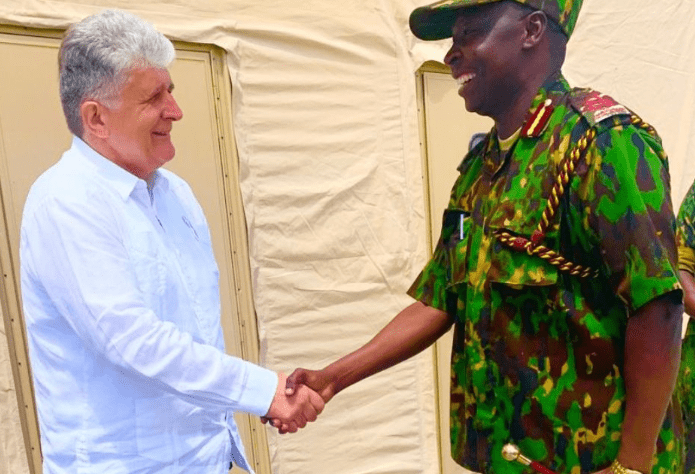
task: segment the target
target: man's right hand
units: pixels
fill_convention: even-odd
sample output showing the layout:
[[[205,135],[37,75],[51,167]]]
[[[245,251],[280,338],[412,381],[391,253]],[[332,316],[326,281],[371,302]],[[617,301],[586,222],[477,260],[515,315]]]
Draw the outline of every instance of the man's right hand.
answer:
[[[421,302],[415,302],[403,310],[373,338],[367,344],[318,371],[298,369],[285,381],[281,382],[282,388],[286,389],[285,396],[299,397],[305,390],[310,390],[326,404],[335,394],[367,377],[393,366],[419,353],[432,344],[453,325],[454,318],[443,311],[428,306]],[[285,427],[267,415],[264,420],[271,419],[273,426],[278,427],[280,432],[292,432],[292,424]]]
[[[321,396],[307,386],[306,385],[296,386],[291,390],[287,390],[287,377],[282,373],[278,373],[279,380],[275,395],[268,412],[263,419],[271,420],[273,426],[277,427],[281,434],[288,432],[293,433],[306,426],[307,422],[313,422],[323,410],[325,403]]]
[[[319,371],[309,370],[301,368],[297,368],[287,379],[286,386],[286,393],[293,394],[299,386],[304,385],[310,388],[320,395],[324,402],[328,403],[335,394],[335,383],[331,378],[327,376],[324,370]]]

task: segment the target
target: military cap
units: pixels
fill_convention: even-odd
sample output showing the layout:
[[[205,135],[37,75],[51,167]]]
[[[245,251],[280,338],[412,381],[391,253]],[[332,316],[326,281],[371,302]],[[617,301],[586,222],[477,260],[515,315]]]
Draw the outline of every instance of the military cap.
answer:
[[[423,40],[437,40],[451,37],[453,26],[460,9],[470,7],[493,3],[502,0],[441,0],[432,4],[415,9],[410,16],[410,28],[414,35]],[[558,23],[565,34],[569,38],[573,32],[583,0],[512,0],[516,2],[544,12],[552,19]]]

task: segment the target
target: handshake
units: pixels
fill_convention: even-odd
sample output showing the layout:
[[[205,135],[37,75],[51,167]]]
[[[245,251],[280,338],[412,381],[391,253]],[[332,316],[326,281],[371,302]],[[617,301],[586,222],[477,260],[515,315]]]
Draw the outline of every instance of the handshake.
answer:
[[[303,369],[297,369],[288,377],[282,373],[278,374],[279,380],[275,395],[267,414],[261,418],[263,423],[267,423],[276,428],[280,434],[293,433],[306,426],[307,423],[315,421],[327,402],[335,395],[335,385],[323,371],[311,371]]]

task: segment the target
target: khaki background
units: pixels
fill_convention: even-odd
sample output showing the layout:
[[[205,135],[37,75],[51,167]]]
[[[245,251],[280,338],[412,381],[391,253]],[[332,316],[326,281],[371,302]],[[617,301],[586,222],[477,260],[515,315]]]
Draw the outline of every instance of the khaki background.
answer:
[[[463,126],[463,102],[450,93],[453,84],[440,73],[416,74],[424,62],[443,58],[448,42],[423,43],[414,39],[407,29],[407,16],[413,8],[427,2],[410,0],[377,0],[253,2],[237,0],[204,0],[193,3],[86,0],[4,0],[0,5],[0,24],[57,30],[105,6],[128,9],[148,19],[173,40],[218,45],[224,52],[220,60],[232,82],[200,93],[222,104],[200,123],[193,112],[198,102],[183,105],[184,119],[176,128],[177,162],[211,162],[210,168],[192,166],[191,181],[201,200],[215,202],[221,207],[206,207],[209,221],[218,221],[222,250],[215,253],[230,266],[230,278],[224,286],[238,308],[226,310],[225,328],[229,344],[268,367],[289,372],[298,365],[318,368],[364,343],[410,300],[403,294],[426,260],[431,238],[430,222],[438,226],[442,195],[447,196],[454,169],[477,122]],[[673,198],[677,207],[695,175],[690,163],[695,127],[691,118],[695,96],[695,3],[682,1],[586,0],[568,55],[565,74],[573,85],[594,87],[626,103],[660,131],[671,158]],[[447,440],[440,444],[439,419],[445,431],[447,407],[440,404],[432,351],[348,389],[330,403],[319,421],[297,435],[280,437],[268,431],[268,455],[265,459],[265,427],[256,431],[257,464],[261,472],[292,473],[460,473],[447,459]],[[0,473],[28,473],[12,368],[18,369],[0,336]],[[58,93],[47,86],[23,83],[0,89],[0,101],[9,101],[24,92],[26,103],[18,105],[30,119],[22,135],[11,134],[19,142],[56,142],[66,127],[53,109]],[[17,290],[12,281],[11,234],[18,224],[6,216],[0,227],[0,262],[3,268],[2,310],[13,329]],[[22,171],[37,160],[57,160],[58,152],[53,149],[0,166],[3,208],[16,209],[12,168],[28,182]],[[209,148],[183,139],[186,121],[197,122],[201,138],[217,128]],[[27,58],[13,53],[0,62],[0,83]],[[198,72],[183,71],[193,81],[184,86],[177,78],[177,98],[183,98],[182,90],[203,88],[208,79],[194,78]],[[447,346],[443,343],[436,351],[445,374]],[[47,69],[36,76],[54,74],[55,62],[46,51]],[[249,257],[237,259],[237,253],[247,237]],[[15,118],[0,116],[1,133]],[[241,195],[240,208],[233,208],[235,192]],[[249,282],[248,303],[243,303],[245,282]],[[245,216],[247,231],[238,238]],[[255,436],[252,421],[247,436]]]

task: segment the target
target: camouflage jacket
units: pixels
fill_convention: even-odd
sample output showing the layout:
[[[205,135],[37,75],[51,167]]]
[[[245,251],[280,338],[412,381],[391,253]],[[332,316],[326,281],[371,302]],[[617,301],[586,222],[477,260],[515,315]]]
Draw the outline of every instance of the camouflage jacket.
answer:
[[[689,272],[695,276],[695,184],[694,182],[681,204],[678,215],[677,225],[678,225],[677,233],[678,241],[679,269]]]
[[[687,331],[682,345],[680,369],[676,392],[681,403],[685,432],[685,443],[686,451],[685,472],[689,474],[695,474],[695,325],[691,318],[687,325]],[[679,269],[695,275],[695,182],[689,190],[682,203],[678,215],[677,237],[679,260]]]
[[[550,79],[536,96],[518,140],[504,158],[500,153],[495,129],[463,159],[444,218],[441,236],[433,256],[409,291],[411,297],[456,316],[452,361],[451,418],[452,455],[458,463],[474,471],[497,474],[523,472],[523,466],[503,460],[500,451],[506,442],[517,444],[525,455],[561,473],[588,473],[607,467],[618,454],[624,410],[623,349],[628,315],[656,297],[680,289],[676,270],[675,219],[671,205],[668,167],[661,143],[653,129],[632,125],[630,112],[609,98],[587,89],[571,89],[562,75]],[[541,220],[554,184],[570,154],[592,128],[595,134],[584,146],[558,200],[557,210],[541,236],[543,245],[567,259],[599,273],[584,279],[564,272],[538,256],[508,248],[499,241],[500,230],[531,240]],[[670,408],[658,442],[655,472],[679,473],[682,451],[682,434]]]

